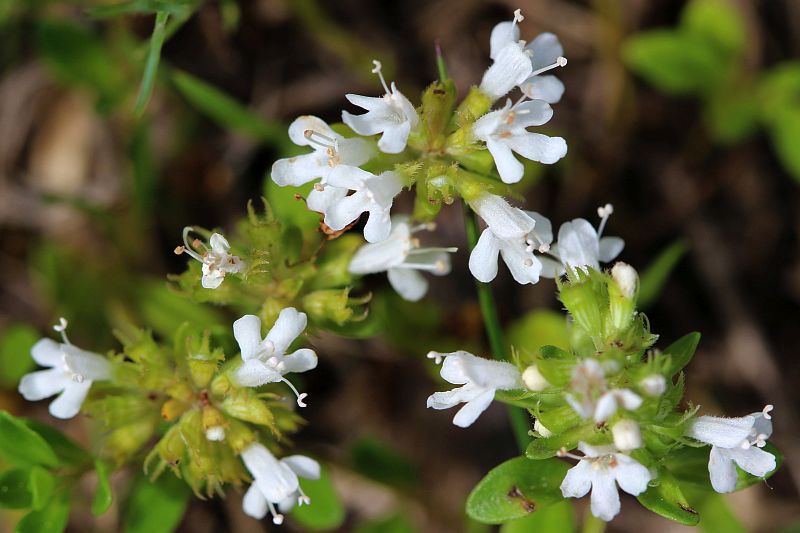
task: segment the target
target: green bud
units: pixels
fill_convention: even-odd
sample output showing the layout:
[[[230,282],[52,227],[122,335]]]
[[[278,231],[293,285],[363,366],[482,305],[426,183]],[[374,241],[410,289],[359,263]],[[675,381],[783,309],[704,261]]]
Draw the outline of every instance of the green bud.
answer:
[[[477,86],[473,86],[470,90],[465,98],[458,107],[455,113],[458,125],[462,127],[468,124],[471,128],[471,123],[489,111],[493,102],[490,97],[481,92]]]
[[[256,393],[247,389],[239,389],[226,396],[220,404],[220,408],[227,414],[235,418],[274,429],[274,418],[272,412],[265,402],[260,399]]]
[[[303,309],[314,322],[332,322],[340,326],[342,326],[352,318],[354,313],[353,309],[350,305],[349,288],[342,289],[331,289],[314,291],[304,296],[302,302]]]
[[[245,424],[236,420],[228,420],[228,427],[226,431],[226,442],[237,455],[241,453],[246,448],[256,440],[256,434]]]
[[[173,421],[185,413],[191,406],[191,405],[185,402],[170,398],[162,405],[161,414],[162,418],[167,421]]]
[[[610,333],[623,331],[629,326],[636,310],[636,298],[638,290],[638,276],[635,270],[628,264],[621,262],[617,262],[612,269],[607,287],[609,300],[609,309]]]
[[[159,457],[172,468],[177,467],[184,459],[186,451],[186,446],[181,434],[180,426],[176,424],[170,427],[162,438],[156,445],[155,449]]]
[[[569,276],[570,280],[560,285],[559,297],[561,301],[573,317],[576,324],[583,329],[594,339],[601,339],[604,335],[604,310],[608,308],[608,296],[605,289],[605,283],[597,283],[597,276],[603,276],[592,270],[588,275],[578,268],[577,274],[573,273]]]
[[[437,152],[442,150],[445,141],[445,137],[451,118],[457,95],[454,83],[450,80],[433,82],[423,94],[420,112],[422,126],[419,130],[421,135],[411,147],[421,151],[430,152]]]

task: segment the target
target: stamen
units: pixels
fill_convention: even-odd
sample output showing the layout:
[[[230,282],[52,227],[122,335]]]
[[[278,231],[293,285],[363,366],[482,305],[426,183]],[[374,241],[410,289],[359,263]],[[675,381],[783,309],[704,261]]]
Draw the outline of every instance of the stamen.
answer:
[[[769,413],[775,408],[772,404],[767,404],[762,411],[762,413],[765,419],[770,420],[772,419],[772,417]]]
[[[273,522],[275,525],[279,525],[283,523],[284,519],[284,515],[280,514],[275,508],[272,502],[267,499],[267,504],[270,512],[273,516]]]
[[[298,506],[306,505],[310,505],[311,501],[310,497],[307,496],[299,485],[298,486],[297,490],[299,494],[298,499]]]
[[[382,74],[382,66],[381,62],[377,60],[373,60],[374,67],[371,72],[378,75],[379,78],[384,90],[386,95],[390,95],[390,91]]]
[[[431,252],[437,252],[454,253],[458,251],[458,247],[428,247],[426,248],[416,248],[410,251],[409,250],[409,255],[420,254]]]
[[[556,456],[560,457],[564,457],[574,459],[580,461],[584,459],[586,457],[579,456],[568,452],[566,448],[562,447],[556,454]]]
[[[425,230],[426,231],[434,231],[436,228],[436,222],[428,222],[430,223],[421,224],[414,226],[410,228],[410,233],[414,233]]]
[[[531,77],[538,75],[558,67],[563,67],[567,65],[567,60],[564,56],[559,56],[553,64],[544,67],[532,72]]]
[[[311,142],[321,147],[334,150],[334,152],[338,151],[338,139],[310,129],[304,131],[304,136]],[[331,156],[330,152],[327,153]]]
[[[204,259],[193,249],[188,240],[190,232],[194,229],[190,226],[186,226],[188,227],[184,227],[182,235],[184,244],[182,251],[186,253],[191,257],[199,262],[204,263]],[[193,243],[199,242],[196,238]]]
[[[426,357],[429,359],[433,359],[435,364],[441,364],[443,357],[442,353],[434,351],[429,351]]]
[[[518,8],[514,12],[514,16],[510,28],[509,32],[510,36],[513,36],[513,31],[518,22],[520,22],[524,20],[524,16],[522,14],[522,10]]]
[[[302,408],[307,406],[303,400],[309,395],[306,393],[300,393],[290,381],[285,378],[281,376],[279,380],[287,384],[297,397],[296,401],[298,406]]]
[[[68,321],[63,317],[59,317],[59,323],[53,326],[53,329],[57,332],[59,332],[62,338],[64,344],[71,345],[71,343],[68,338],[66,334],[66,330],[68,326]]]
[[[418,270],[434,272],[441,272],[444,270],[440,267],[439,263],[445,264],[443,261],[437,261],[433,263],[415,263],[405,262],[391,268],[401,268]],[[446,269],[446,266],[443,267]]]
[[[547,253],[550,249],[550,244],[543,241],[543,240],[534,229],[531,230],[526,238],[526,242],[528,245],[526,248],[526,252],[532,252],[535,248],[541,253]],[[538,242],[538,247],[533,246]],[[533,239],[529,238],[533,236]]]
[[[608,203],[603,206],[597,208],[597,214],[601,217],[601,221],[597,232],[599,238],[602,234],[608,219],[614,211],[613,204]]]

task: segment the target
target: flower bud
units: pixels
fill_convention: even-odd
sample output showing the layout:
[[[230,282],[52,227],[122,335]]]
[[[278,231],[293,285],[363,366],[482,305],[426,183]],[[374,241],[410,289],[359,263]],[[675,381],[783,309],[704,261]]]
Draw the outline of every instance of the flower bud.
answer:
[[[554,434],[540,422],[538,418],[534,422],[534,430],[538,433],[544,438],[548,438]]]
[[[168,430],[157,444],[155,448],[160,458],[170,466],[175,467],[183,460],[186,450],[186,446],[181,434],[181,427],[177,424],[172,426]]]
[[[223,414],[217,409],[210,405],[208,405],[203,408],[202,419],[203,429],[204,429],[207,440],[216,441],[222,441],[225,437],[225,420]]]
[[[621,451],[630,451],[642,447],[642,440],[639,426],[636,422],[626,419],[618,421],[612,428],[612,433],[615,446]]]
[[[666,379],[663,375],[657,374],[651,374],[642,379],[639,384],[643,392],[649,396],[654,397],[661,396],[666,390],[667,382],[666,384]]]
[[[638,283],[638,275],[635,269],[629,265],[623,262],[617,262],[611,270],[611,276],[616,283],[624,297],[629,299],[634,298]]]
[[[611,281],[608,285],[608,294],[609,298],[610,314],[609,318],[613,329],[618,332],[627,329],[630,324],[635,312],[636,300],[636,294],[638,283],[638,273],[629,265],[622,262],[617,262],[611,270]]]
[[[602,338],[604,333],[604,313],[606,296],[592,280],[593,273],[588,275],[578,268],[580,280],[572,280],[560,286],[559,298],[574,319],[576,325],[585,330],[591,338]]]
[[[328,290],[318,290],[310,293],[303,297],[303,309],[309,316],[313,320],[317,322],[332,322],[340,326],[345,324],[353,315],[353,310],[350,306],[349,295],[349,289],[332,289]]]
[[[522,376],[523,382],[528,389],[536,393],[552,386],[539,371],[536,365],[530,365],[523,371]]]
[[[221,402],[220,406],[223,411],[234,418],[253,423],[270,427],[274,427],[274,418],[272,412],[265,402],[259,399],[257,395],[248,391],[241,390],[236,391]]]

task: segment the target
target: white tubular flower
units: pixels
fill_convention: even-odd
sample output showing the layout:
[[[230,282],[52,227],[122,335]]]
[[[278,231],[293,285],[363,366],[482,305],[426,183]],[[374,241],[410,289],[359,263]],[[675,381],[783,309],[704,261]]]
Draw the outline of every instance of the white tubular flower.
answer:
[[[399,174],[389,171],[376,175],[355,167],[345,167],[341,166],[333,170],[328,178],[328,187],[332,186],[338,189],[323,197],[317,197],[314,201],[314,207],[324,207],[324,223],[337,232],[358,219],[361,214],[367,212],[369,217],[364,229],[364,237],[371,244],[386,239],[391,231],[390,211],[394,198],[403,189],[403,179]],[[356,192],[348,196],[341,192],[349,189]]]
[[[532,391],[537,392],[544,390],[552,386],[541,373],[536,365],[534,364],[527,367],[522,374],[522,380],[526,387],[527,388]]]
[[[642,439],[639,425],[634,420],[625,419],[617,422],[612,428],[612,433],[614,444],[619,450],[626,452],[642,447]]]
[[[460,403],[466,403],[455,415],[452,423],[462,428],[470,426],[491,403],[497,390],[509,390],[524,388],[518,369],[510,363],[479,358],[465,351],[458,351],[450,353],[429,352],[428,357],[439,361],[444,358],[440,375],[450,383],[462,386],[450,391],[433,393],[427,400],[427,407],[439,410],[451,408]]]
[[[618,237],[601,237],[608,219],[613,212],[613,207],[610,203],[598,208],[598,215],[602,218],[599,226],[596,231],[586,219],[578,219],[562,224],[559,230],[557,243],[550,248],[549,253],[553,258],[547,257],[540,257],[543,267],[541,276],[551,278],[559,276],[565,273],[568,266],[574,269],[581,269],[586,272],[588,267],[597,270],[600,266],[600,262],[610,262],[620,254],[624,247],[624,241]]]
[[[418,117],[414,107],[408,99],[401,93],[397,89],[393,81],[390,90],[383,77],[381,70],[381,62],[373,60],[375,67],[372,72],[378,75],[385,91],[384,96],[376,98],[349,94],[345,97],[352,103],[366,110],[366,114],[355,116],[343,110],[342,116],[343,122],[358,134],[367,136],[382,133],[377,147],[383,152],[393,154],[402,152],[405,148],[410,131],[418,124]]]
[[[289,126],[289,138],[298,146],[309,146],[315,150],[311,153],[278,160],[272,165],[271,176],[274,182],[281,186],[299,186],[322,177],[323,184],[331,171],[339,166],[359,166],[367,162],[374,153],[374,149],[366,140],[357,138],[348,139],[336,133],[320,118],[308,115],[299,117]]]
[[[646,467],[627,455],[620,453],[612,446],[592,446],[580,441],[578,449],[586,455],[582,457],[562,451],[558,455],[562,457],[568,457],[579,460],[578,464],[568,471],[560,487],[564,498],[579,498],[585,496],[591,489],[591,511],[594,516],[605,521],[613,519],[620,511],[620,501],[617,486],[634,497],[645,491],[652,476]]]
[[[314,351],[307,348],[299,349],[287,355],[286,352],[290,345],[305,329],[307,322],[307,315],[291,307],[282,310],[277,320],[265,338],[261,338],[261,319],[254,315],[245,315],[233,323],[234,336],[240,347],[243,364],[236,372],[236,378],[242,386],[255,387],[280,381],[286,383],[297,397],[297,405],[305,408],[306,393],[301,394],[283,375],[292,372],[298,373],[310,370],[317,366],[317,357]]]
[[[546,124],[554,113],[548,103],[542,100],[533,100],[523,101],[512,106],[511,100],[507,100],[506,105],[501,109],[489,112],[476,121],[473,127],[473,135],[478,139],[484,141],[493,158],[502,181],[506,183],[516,183],[523,177],[524,167],[514,156],[513,151],[527,159],[547,164],[555,163],[567,154],[567,143],[562,137],[551,137],[537,133],[529,132],[526,128]]]
[[[449,253],[455,252],[458,248],[429,248],[421,247],[418,239],[413,237],[413,234],[423,229],[431,229],[431,224],[411,227],[406,216],[397,216],[392,218],[392,231],[387,239],[373,244],[365,244],[354,255],[348,268],[349,272],[360,275],[387,272],[390,284],[405,300],[417,301],[424,296],[428,288],[428,282],[418,271],[425,271],[441,276],[449,273],[451,267]]]
[[[565,395],[565,401],[584,419],[592,418],[598,423],[606,422],[620,407],[630,411],[638,409],[642,403],[642,399],[629,389],[615,389],[607,390],[603,367],[596,359],[585,359],[573,369],[570,385],[570,392]]]
[[[202,264],[202,286],[207,289],[215,289],[219,287],[227,274],[239,273],[245,271],[246,265],[238,256],[230,255],[230,245],[223,235],[214,232],[209,239],[209,246],[198,239],[189,244],[189,234],[193,231],[193,227],[185,227],[183,231],[183,239],[184,245],[175,249],[176,254],[185,253]],[[203,250],[202,255],[195,251],[195,247]]]
[[[470,256],[469,267],[474,277],[485,284],[491,281],[497,276],[498,255],[501,255],[515,280],[521,284],[534,283],[538,282],[542,265],[533,253],[534,247],[538,244],[540,250],[548,249],[552,234],[549,221],[537,214],[523,211],[510,205],[502,198],[496,195],[485,193],[470,203],[471,207],[478,213],[488,226],[482,233]]]
[[[281,524],[285,517],[274,508],[276,503],[281,512],[285,513],[291,510],[295,504],[310,504],[310,499],[305,495],[300,486],[298,476],[310,479],[320,479],[320,465],[312,459],[299,455],[291,456],[278,460],[261,444],[256,442],[247,447],[241,454],[242,460],[254,479],[243,500],[243,509],[246,514],[257,519],[265,518],[268,510],[273,516],[273,523]]]
[[[493,101],[495,101],[505,95],[512,89],[530,77],[533,71],[530,56],[524,49],[524,42],[509,42],[498,51],[491,66],[486,70],[478,89]]]
[[[776,460],[774,455],[761,449],[772,434],[771,412],[773,405],[767,405],[763,411],[739,418],[731,418],[704,416],[696,418],[689,428],[687,435],[697,440],[711,445],[708,469],[712,486],[716,492],[726,493],[735,491],[738,475],[734,465],[738,465],[741,469],[757,477],[762,477],[776,468]]]
[[[50,369],[33,372],[23,376],[17,389],[27,401],[38,401],[58,394],[57,398],[49,404],[49,411],[55,418],[66,419],[74,417],[79,411],[91,387],[93,381],[110,379],[112,370],[111,363],[103,356],[83,350],[71,344],[66,335],[66,319],[60,318],[60,325],[54,326],[55,330],[60,332],[64,343],[59,343],[47,338],[39,340],[32,348],[31,355],[36,363]]]

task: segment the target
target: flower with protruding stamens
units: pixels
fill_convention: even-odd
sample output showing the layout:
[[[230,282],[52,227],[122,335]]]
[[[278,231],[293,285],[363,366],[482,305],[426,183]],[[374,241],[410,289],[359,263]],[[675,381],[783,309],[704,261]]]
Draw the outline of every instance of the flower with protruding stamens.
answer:
[[[287,355],[286,352],[291,344],[303,331],[308,323],[306,313],[299,312],[293,307],[282,309],[277,320],[265,338],[261,338],[261,319],[254,315],[245,315],[234,322],[233,326],[234,336],[240,347],[243,363],[236,372],[236,378],[242,386],[255,387],[280,381],[287,384],[297,396],[297,404],[301,407],[305,406],[306,393],[301,393],[283,376],[289,372],[301,373],[317,367],[317,357],[314,351],[307,348],[299,349]]]
[[[548,122],[554,113],[548,103],[542,100],[529,100],[520,102],[512,106],[511,100],[508,100],[503,108],[486,114],[476,121],[473,127],[473,133],[476,138],[484,141],[495,162],[499,175],[504,183],[517,183],[524,175],[524,166],[513,156],[514,152],[527,159],[547,164],[553,164],[567,154],[567,145],[562,137],[552,137],[527,131],[527,127],[543,125]]]
[[[450,408],[460,403],[466,403],[453,418],[453,423],[460,427],[469,427],[491,403],[497,390],[511,390],[524,388],[519,370],[512,364],[500,361],[493,361],[477,357],[465,351],[458,351],[446,354],[435,352],[428,353],[428,357],[438,360],[443,357],[444,361],[440,372],[442,377],[450,383],[462,386],[450,391],[433,393],[427,400],[427,406],[437,410]]]
[[[761,449],[772,434],[771,412],[773,405],[767,405],[763,411],[739,418],[730,418],[707,416],[701,416],[694,420],[687,431],[687,435],[697,440],[711,445],[708,467],[712,486],[715,491],[722,493],[733,492],[736,488],[738,476],[734,465],[757,477],[763,477],[776,468],[776,459],[774,455]]]
[[[362,213],[369,212],[369,218],[364,228],[364,237],[371,244],[386,239],[391,231],[390,210],[395,196],[400,193],[404,185],[402,177],[397,173],[389,171],[376,175],[358,168],[341,166],[334,169],[328,177],[328,183],[320,194],[309,199],[309,207],[324,213],[324,223],[335,231],[341,230],[358,219]],[[329,187],[336,187],[332,192],[325,192]],[[347,190],[354,190],[353,194],[347,195]]]
[[[414,227],[410,226],[407,216],[392,217],[392,231],[387,239],[373,244],[365,244],[355,253],[348,268],[349,272],[362,275],[383,272],[387,272],[390,284],[404,299],[415,302],[424,296],[428,288],[428,282],[418,271],[425,271],[441,276],[450,272],[450,258],[448,254],[457,251],[457,248],[429,248],[421,247],[418,239],[412,236],[415,232],[429,228],[430,224]]]
[[[377,144],[379,149],[386,153],[394,154],[402,152],[405,148],[409,133],[418,124],[418,117],[413,105],[396,87],[393,81],[390,89],[382,75],[380,62],[374,59],[375,68],[371,71],[378,75],[385,91],[382,97],[369,97],[352,94],[345,95],[350,102],[366,110],[364,115],[353,115],[346,111],[342,111],[342,121],[357,133],[368,136],[383,133]]]
[[[357,138],[346,138],[333,131],[321,118],[307,115],[298,117],[289,127],[289,138],[298,146],[310,146],[315,151],[306,154],[278,160],[273,164],[271,175],[274,182],[281,186],[299,186],[321,177],[323,186],[331,171],[340,166],[349,166],[356,167],[368,162],[375,150],[366,140]]]
[[[49,411],[54,417],[65,419],[74,417],[79,411],[91,387],[93,381],[111,379],[112,364],[103,356],[83,350],[71,344],[65,334],[66,322],[62,317],[60,323],[53,328],[62,334],[63,344],[46,338],[39,340],[32,348],[31,355],[36,363],[49,369],[30,373],[22,377],[17,390],[29,401],[37,401],[58,394],[57,398],[49,405]]]
[[[540,257],[543,267],[541,275],[552,279],[565,273],[567,267],[587,271],[587,267],[598,270],[601,262],[610,262],[620,254],[624,247],[624,241],[618,237],[603,237],[602,234],[608,219],[613,212],[613,207],[610,203],[598,208],[598,215],[602,218],[599,226],[596,230],[586,219],[575,219],[561,225],[558,235],[558,241],[552,245],[548,253],[551,257]]]
[[[647,468],[629,456],[621,453],[614,446],[592,446],[580,441],[577,448],[585,454],[583,457],[571,454],[563,450],[557,455],[577,459],[579,463],[568,471],[560,487],[564,498],[579,498],[585,496],[591,489],[591,511],[594,516],[605,521],[613,519],[620,511],[620,501],[617,486],[634,497],[645,491],[652,476]]]
[[[266,447],[256,442],[244,449],[241,454],[242,460],[254,479],[252,484],[245,494],[243,501],[243,509],[246,515],[259,519],[265,518],[268,510],[273,516],[273,523],[280,524],[285,520],[283,513],[287,513],[297,504],[310,504],[310,500],[301,489],[298,476],[310,479],[320,479],[320,468],[318,463],[312,459],[299,455],[290,456],[279,460],[274,457]],[[281,512],[275,509],[276,503]]]
[[[243,272],[247,265],[237,256],[230,254],[230,245],[223,235],[214,232],[210,238],[208,247],[197,238],[192,244],[188,240],[192,227],[184,227],[183,236],[184,245],[175,249],[176,254],[185,253],[202,264],[202,278],[201,283],[204,288],[215,289],[219,287],[223,281],[226,274]],[[202,255],[195,251],[195,247],[203,249]]]

